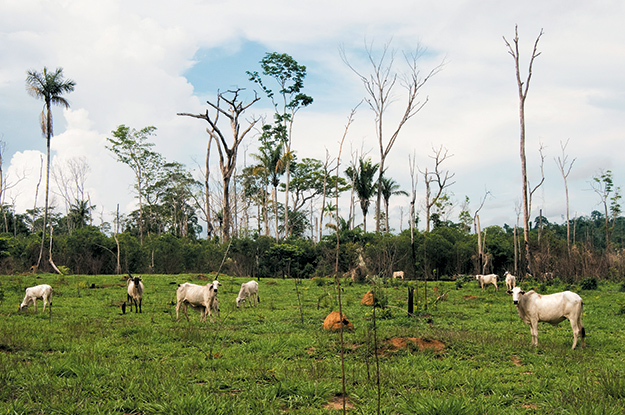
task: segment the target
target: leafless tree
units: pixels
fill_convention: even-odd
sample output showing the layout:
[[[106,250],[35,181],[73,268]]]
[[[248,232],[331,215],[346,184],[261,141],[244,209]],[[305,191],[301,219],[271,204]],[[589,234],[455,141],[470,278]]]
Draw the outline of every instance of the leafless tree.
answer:
[[[560,142],[561,152],[562,150],[562,155],[557,157],[556,162],[560,170],[564,183],[566,203],[566,212],[567,234],[567,251],[570,257],[571,250],[570,225],[569,193],[568,190],[568,177],[570,173],[574,163],[576,160],[575,158],[569,162],[568,157],[566,153],[566,148],[568,145],[569,139],[564,143]]]
[[[525,253],[528,271],[531,273],[530,267],[531,259],[529,241],[529,232],[530,210],[529,195],[527,179],[527,166],[525,150],[526,135],[525,122],[525,104],[531,80],[534,60],[541,54],[537,50],[539,41],[543,33],[542,28],[536,39],[529,63],[528,74],[525,82],[521,78],[518,26],[515,26],[515,36],[513,40],[514,46],[503,37],[505,43],[511,56],[513,57],[515,64],[519,101],[520,133],[520,152],[522,175],[522,190],[524,221],[524,235]]]
[[[380,184],[385,168],[385,161],[405,124],[424,107],[429,99],[420,100],[420,92],[424,85],[435,75],[442,70],[444,63],[439,64],[424,75],[422,74],[418,64],[425,51],[419,44],[412,52],[403,54],[407,68],[404,73],[397,73],[395,62],[395,50],[391,49],[391,40],[383,45],[379,58],[375,56],[373,43],[365,44],[365,49],[370,66],[370,74],[366,75],[351,64],[348,59],[344,48],[340,49],[341,58],[350,69],[359,77],[365,88],[366,94],[365,100],[369,105],[375,115],[376,133],[380,155],[378,178],[378,188],[375,215],[376,219],[376,231],[380,232],[381,219],[382,193]],[[395,100],[395,89],[399,83],[405,90],[406,100],[404,110],[390,135],[385,130],[387,113],[391,105]]]
[[[202,114],[179,113],[177,115],[203,119],[210,125],[206,130],[210,137],[216,142],[219,155],[219,163],[222,176],[223,190],[223,218],[222,229],[224,242],[230,239],[230,182],[235,171],[238,149],[245,136],[250,132],[260,118],[255,118],[248,120],[247,127],[241,129],[241,118],[246,110],[261,98],[255,96],[250,102],[246,103],[239,101],[239,95],[243,89],[239,88],[235,90],[230,90],[223,93],[218,92],[216,104],[207,100],[208,105],[214,110],[214,114],[210,114],[208,109]],[[229,120],[232,138],[229,143],[219,125],[219,118],[221,114]],[[226,108],[222,108],[222,101],[226,103]]]
[[[482,239],[482,235],[480,225],[479,217],[479,213],[483,208],[488,197],[491,193],[490,191],[486,190],[478,208],[476,210],[473,217],[474,227],[475,232],[478,237],[478,268],[482,274],[484,272],[487,255],[485,253],[485,235],[484,238],[484,242]]]
[[[416,154],[413,154],[412,158],[409,154],[409,166],[411,181],[411,187],[410,206],[409,219],[411,243],[411,259],[412,257],[411,265],[413,276],[414,278],[416,275],[416,256],[414,236],[416,217],[416,201],[417,191],[418,177],[416,173]]]
[[[430,157],[435,161],[434,171],[428,171],[427,167],[424,171],[420,171],[424,178],[426,189],[425,199],[426,219],[426,232],[430,232],[431,212],[432,207],[440,200],[443,195],[445,190],[454,184],[455,182],[450,180],[455,176],[455,173],[451,174],[448,170],[442,170],[441,165],[446,159],[453,156],[448,154],[448,149],[441,146],[437,149],[433,148],[434,155]],[[437,186],[433,195],[433,184]]]
[[[67,214],[72,206],[78,202],[85,202],[88,198],[86,191],[86,182],[90,169],[85,157],[78,157],[67,160],[63,165],[55,164],[52,169],[52,176],[58,190],[56,193],[60,195],[64,200]],[[71,234],[72,221],[67,221],[68,231]]]

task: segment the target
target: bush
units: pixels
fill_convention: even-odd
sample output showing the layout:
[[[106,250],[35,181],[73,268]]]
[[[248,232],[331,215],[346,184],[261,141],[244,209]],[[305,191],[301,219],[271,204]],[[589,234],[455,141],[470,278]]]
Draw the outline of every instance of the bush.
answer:
[[[580,285],[580,286],[582,290],[597,290],[598,288],[598,282],[596,278],[594,277],[583,279]]]

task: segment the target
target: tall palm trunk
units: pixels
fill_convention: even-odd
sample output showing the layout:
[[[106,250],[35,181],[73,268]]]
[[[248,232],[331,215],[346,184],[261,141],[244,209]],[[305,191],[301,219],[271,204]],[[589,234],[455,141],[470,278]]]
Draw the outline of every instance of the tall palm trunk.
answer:
[[[37,268],[39,270],[43,256],[46,234],[48,214],[49,196],[49,183],[50,161],[51,133],[52,129],[51,108],[51,103],[49,99],[46,99],[45,106],[45,122],[46,144],[47,159],[46,160],[46,184],[45,191],[44,214],[44,218],[42,230],[42,237],[39,256],[37,264]]]

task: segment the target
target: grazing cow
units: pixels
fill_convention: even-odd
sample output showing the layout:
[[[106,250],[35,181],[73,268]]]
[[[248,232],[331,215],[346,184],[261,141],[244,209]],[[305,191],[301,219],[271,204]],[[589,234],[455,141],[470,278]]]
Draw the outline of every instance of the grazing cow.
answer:
[[[398,278],[403,280],[404,278],[404,271],[395,271],[394,273],[393,271],[392,278],[394,279]]]
[[[258,283],[253,280],[246,283],[242,283],[239,293],[236,299],[237,308],[249,298],[250,300],[250,305],[256,306],[258,302],[260,302],[258,294]]]
[[[579,295],[570,291],[566,291],[548,295],[541,295],[532,290],[526,293],[520,287],[516,287],[507,293],[512,294],[514,303],[517,307],[519,316],[522,321],[531,326],[532,346],[538,346],[538,322],[546,322],[555,326],[567,318],[570,322],[574,337],[572,349],[575,349],[579,337],[581,334],[582,342],[582,347],[585,347],[585,330],[581,321],[581,316],[583,309],[583,301]]]
[[[212,313],[216,308],[214,304],[217,295],[218,287],[222,285],[220,282],[215,280],[210,284],[203,286],[189,283],[185,283],[178,286],[177,293],[176,316],[179,322],[179,311],[181,304],[183,307],[183,311],[188,321],[189,321],[187,310],[188,305],[200,309],[201,315],[201,321],[205,322],[207,312],[210,317],[210,321],[213,322]]]
[[[34,304],[34,311],[37,312],[37,304],[36,300],[40,298],[43,302],[43,312],[45,312],[46,305],[49,303],[49,310],[51,313],[52,301],[52,293],[53,291],[51,285],[43,284],[32,287],[26,288],[25,292],[25,296],[22,302],[19,307],[19,311],[25,311],[29,305]]]
[[[516,277],[508,272],[507,270],[504,275],[505,278],[506,288],[509,291],[513,289],[516,285]]]
[[[144,286],[140,277],[133,277],[130,273],[127,282],[127,301],[130,305],[130,311],[132,311],[132,307],[133,303],[135,307],[135,312],[141,313],[142,301],[142,297],[144,290]]]
[[[495,290],[498,291],[497,280],[498,277],[497,274],[494,274],[480,275],[479,274],[475,276],[480,285],[482,290],[483,290],[485,285],[492,284],[495,286]]]

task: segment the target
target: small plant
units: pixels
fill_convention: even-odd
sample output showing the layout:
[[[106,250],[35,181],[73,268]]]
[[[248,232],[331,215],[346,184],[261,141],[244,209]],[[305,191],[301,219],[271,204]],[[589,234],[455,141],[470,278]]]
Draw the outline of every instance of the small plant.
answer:
[[[619,290],[619,292],[625,292],[625,282],[624,282],[620,285]]]
[[[597,290],[598,288],[598,282],[596,278],[594,277],[589,277],[591,278],[586,278],[581,282],[580,286],[582,290]]]

